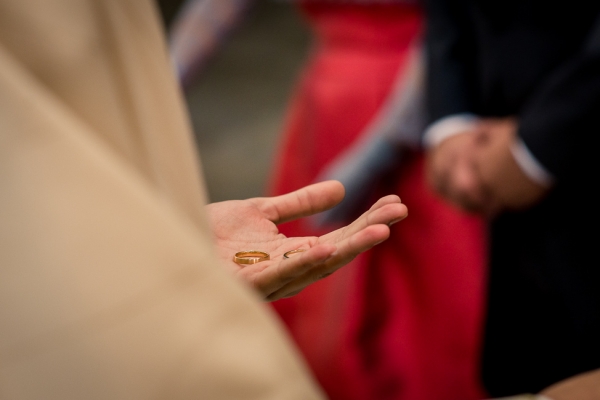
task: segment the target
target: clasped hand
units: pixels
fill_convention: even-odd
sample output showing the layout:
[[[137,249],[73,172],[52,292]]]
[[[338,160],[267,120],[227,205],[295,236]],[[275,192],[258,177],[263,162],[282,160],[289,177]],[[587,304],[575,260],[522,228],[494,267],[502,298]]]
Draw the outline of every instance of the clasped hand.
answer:
[[[540,200],[547,193],[548,189],[532,181],[524,174],[512,155],[511,146],[517,141],[517,121],[511,117],[501,119],[484,119],[472,129],[446,139],[427,153],[427,178],[432,187],[443,197],[464,210],[481,213],[491,217],[504,210],[516,210],[528,208]]]
[[[398,196],[392,195],[381,198],[371,208],[349,225],[319,237],[287,237],[279,232],[277,224],[312,215],[331,208],[344,198],[344,186],[336,181],[328,181],[311,185],[291,193],[275,197],[228,201],[210,204],[207,208],[210,225],[215,238],[218,256],[231,272],[250,284],[268,301],[293,296],[312,283],[329,275],[348,263],[360,253],[387,239],[390,233],[389,226],[407,217],[408,211]],[[248,250],[258,250],[270,253],[270,260],[250,265],[240,265],[235,263],[232,258],[235,253]],[[288,259],[283,258],[283,253],[298,248],[308,249]]]

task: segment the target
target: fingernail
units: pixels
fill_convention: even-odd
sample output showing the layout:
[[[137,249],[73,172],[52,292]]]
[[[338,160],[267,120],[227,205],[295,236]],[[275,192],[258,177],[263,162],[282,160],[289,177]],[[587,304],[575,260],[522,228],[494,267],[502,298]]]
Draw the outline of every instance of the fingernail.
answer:
[[[398,218],[390,222],[390,223],[387,225],[391,227],[393,225],[403,220],[406,217],[400,217],[402,218]]]

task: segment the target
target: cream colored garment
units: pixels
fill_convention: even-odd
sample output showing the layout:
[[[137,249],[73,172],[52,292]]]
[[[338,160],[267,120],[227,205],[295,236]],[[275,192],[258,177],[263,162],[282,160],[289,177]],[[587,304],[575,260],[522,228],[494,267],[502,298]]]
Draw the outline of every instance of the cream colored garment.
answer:
[[[152,2],[139,0],[0,0],[0,398],[5,399],[315,399],[323,396],[271,314],[251,291],[224,273],[214,257],[202,207],[205,201],[199,169],[183,103],[170,67],[159,21]]]

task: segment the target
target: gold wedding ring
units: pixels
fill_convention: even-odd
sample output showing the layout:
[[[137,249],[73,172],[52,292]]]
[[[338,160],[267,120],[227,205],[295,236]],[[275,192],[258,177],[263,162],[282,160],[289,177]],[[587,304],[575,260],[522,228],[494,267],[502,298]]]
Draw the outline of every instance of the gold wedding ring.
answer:
[[[285,253],[284,253],[283,257],[286,259],[289,259],[291,255],[299,253],[304,252],[307,250],[305,249],[297,249],[289,251]]]
[[[244,251],[236,253],[233,258],[233,261],[239,264],[255,264],[263,261],[270,260],[270,254],[265,252],[252,250],[250,251]]]

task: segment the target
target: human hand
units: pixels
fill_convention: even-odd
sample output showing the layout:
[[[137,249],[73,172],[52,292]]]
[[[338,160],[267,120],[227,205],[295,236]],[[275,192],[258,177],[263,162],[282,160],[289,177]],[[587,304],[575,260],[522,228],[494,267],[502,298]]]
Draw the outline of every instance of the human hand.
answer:
[[[397,196],[392,195],[382,198],[351,224],[320,237],[287,237],[278,231],[277,224],[308,216],[328,209],[339,203],[344,198],[344,188],[338,181],[327,181],[308,186],[291,193],[275,197],[228,201],[208,205],[207,209],[210,225],[214,235],[219,258],[233,273],[253,286],[266,300],[271,301],[295,295],[307,286],[329,275],[352,260],[360,253],[387,239],[390,233],[389,226],[405,218],[408,212]],[[233,255],[238,251],[258,250],[270,253],[270,260],[248,265],[239,265],[233,261]],[[282,258],[284,253],[299,248],[307,250],[287,259]]]
[[[480,184],[480,190],[483,194],[484,201],[480,204],[480,210],[488,215],[494,215],[503,210],[516,210],[525,209],[537,203],[547,193],[548,188],[544,187],[528,178],[514,159],[511,149],[516,143],[518,125],[514,118],[482,120],[478,127],[475,141],[476,145],[473,154],[473,161]]]
[[[428,153],[428,180],[435,190],[446,199],[463,209],[481,213],[488,216],[492,216],[505,209],[524,209],[536,203],[547,193],[548,189],[532,181],[524,174],[512,155],[511,148],[517,140],[517,122],[514,118],[483,119],[473,129],[446,139]]]
[[[429,184],[435,191],[447,200],[457,206],[468,211],[480,211],[483,204],[487,201],[485,197],[486,193],[483,188],[475,167],[473,155],[477,146],[478,131],[475,124],[473,128],[454,135],[444,140],[436,146],[428,151],[426,161],[426,176]]]

